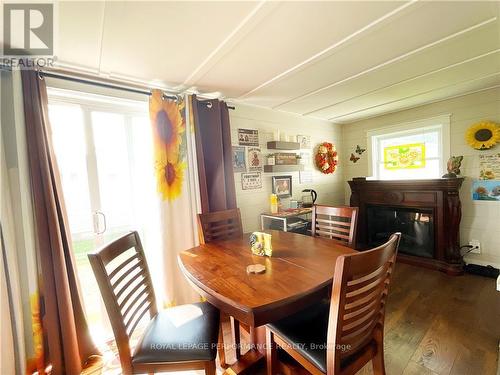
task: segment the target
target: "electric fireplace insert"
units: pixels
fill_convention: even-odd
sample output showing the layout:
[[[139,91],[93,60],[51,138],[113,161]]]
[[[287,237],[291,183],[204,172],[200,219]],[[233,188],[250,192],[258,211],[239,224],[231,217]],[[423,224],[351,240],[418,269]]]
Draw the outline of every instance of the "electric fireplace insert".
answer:
[[[399,252],[410,255],[430,258],[434,258],[434,217],[432,209],[413,208],[378,206],[367,206],[367,213],[368,246],[375,247],[380,245],[387,241],[391,234],[395,232],[401,232],[402,236],[400,241]]]

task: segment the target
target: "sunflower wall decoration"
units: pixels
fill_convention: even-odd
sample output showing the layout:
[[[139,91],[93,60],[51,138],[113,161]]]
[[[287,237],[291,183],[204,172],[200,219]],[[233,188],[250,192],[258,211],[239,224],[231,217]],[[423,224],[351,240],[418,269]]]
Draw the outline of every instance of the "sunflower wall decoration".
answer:
[[[492,121],[482,121],[471,126],[467,131],[465,137],[469,145],[475,149],[480,150],[485,150],[493,147],[496,143],[500,142],[500,126]]]
[[[149,108],[153,134],[154,153],[157,184],[157,191],[162,195],[162,199],[172,201],[181,195],[184,178],[184,172],[187,166],[186,159],[186,140],[185,103],[163,98],[163,93],[159,90],[153,90],[150,100]]]
[[[330,174],[335,171],[338,164],[338,154],[335,147],[332,143],[326,142],[322,142],[318,147],[317,152],[315,156],[315,161],[316,165],[321,172],[325,174]]]

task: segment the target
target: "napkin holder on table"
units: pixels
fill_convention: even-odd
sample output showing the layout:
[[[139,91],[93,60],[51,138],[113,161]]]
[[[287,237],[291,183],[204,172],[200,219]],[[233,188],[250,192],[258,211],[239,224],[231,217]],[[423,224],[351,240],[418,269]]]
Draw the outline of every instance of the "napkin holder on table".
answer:
[[[270,234],[259,232],[253,232],[250,236],[250,242],[252,253],[256,255],[263,256],[272,256],[272,235]]]

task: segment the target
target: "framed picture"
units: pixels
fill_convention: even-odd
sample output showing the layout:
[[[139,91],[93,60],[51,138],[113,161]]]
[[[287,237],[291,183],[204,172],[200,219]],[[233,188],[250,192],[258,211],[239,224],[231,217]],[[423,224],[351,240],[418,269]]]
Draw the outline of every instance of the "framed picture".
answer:
[[[495,201],[500,202],[500,181],[490,180],[474,180],[472,186],[472,199],[475,200]]]
[[[233,153],[233,170],[235,173],[240,172],[246,172],[246,156],[245,147],[241,146],[234,146],[232,147]]]
[[[310,149],[311,147],[311,138],[310,136],[302,135],[297,135],[297,141],[300,145],[300,149]]]
[[[248,168],[249,172],[257,172],[262,171],[263,162],[262,159],[261,149],[258,147],[247,147],[247,152]]]
[[[278,197],[283,198],[291,197],[292,195],[292,176],[273,176],[272,179],[272,192],[278,196]]]
[[[238,129],[238,142],[240,146],[254,146],[258,147],[259,145],[259,141],[258,130],[248,129]]]
[[[259,172],[255,173],[242,173],[241,176],[242,186],[242,190],[247,190],[258,189],[262,188],[262,181],[261,174],[262,173]]]

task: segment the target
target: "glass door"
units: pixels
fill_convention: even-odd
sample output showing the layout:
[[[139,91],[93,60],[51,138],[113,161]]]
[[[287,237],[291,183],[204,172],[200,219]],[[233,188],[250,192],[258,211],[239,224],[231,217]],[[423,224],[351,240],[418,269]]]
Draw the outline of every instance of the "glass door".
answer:
[[[86,313],[94,340],[105,350],[113,335],[94,275],[86,255],[108,242],[131,230],[138,230],[142,238],[147,237],[149,243],[154,242],[151,235],[145,237],[145,232],[157,226],[157,210],[154,177],[153,151],[148,114],[147,102],[117,102],[98,100],[94,97],[81,97],[81,93],[69,100],[67,94],[59,96],[57,90],[49,90],[49,111],[54,149],[59,167],[73,245],[73,249],[82,291]]]

